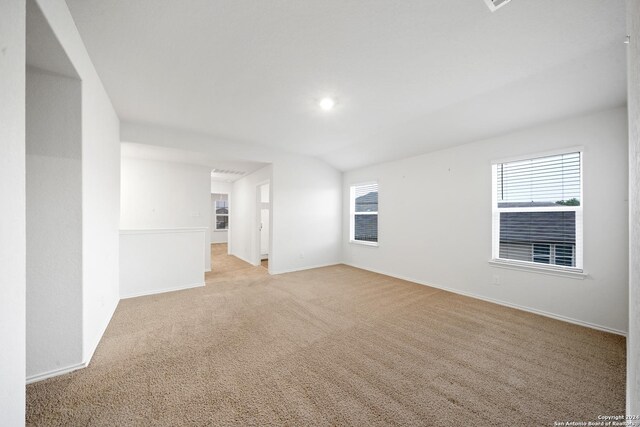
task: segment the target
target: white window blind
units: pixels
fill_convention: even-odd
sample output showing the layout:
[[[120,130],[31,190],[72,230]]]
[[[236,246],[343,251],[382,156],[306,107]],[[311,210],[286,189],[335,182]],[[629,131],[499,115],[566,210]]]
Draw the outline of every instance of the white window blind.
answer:
[[[359,242],[374,244],[378,242],[378,183],[368,183],[351,186],[350,209],[351,224],[350,229],[350,241]]]
[[[582,270],[582,168],[580,151],[509,162],[492,164],[493,188],[493,258],[507,261],[533,263],[561,269]]]

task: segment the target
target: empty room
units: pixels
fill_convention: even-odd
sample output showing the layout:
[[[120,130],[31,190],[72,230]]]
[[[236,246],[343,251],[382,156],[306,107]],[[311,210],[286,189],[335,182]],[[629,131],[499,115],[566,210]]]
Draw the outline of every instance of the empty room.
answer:
[[[11,0],[0,3],[0,260],[0,426],[222,426],[228,425],[339,426],[640,426],[640,0]]]

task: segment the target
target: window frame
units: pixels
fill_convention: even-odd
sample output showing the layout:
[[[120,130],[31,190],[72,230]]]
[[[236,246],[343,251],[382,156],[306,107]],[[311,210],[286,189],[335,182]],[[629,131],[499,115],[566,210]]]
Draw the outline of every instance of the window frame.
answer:
[[[368,181],[366,182],[361,182],[350,185],[349,202],[349,215],[350,219],[349,234],[349,243],[374,247],[379,247],[379,222],[376,225],[376,229],[378,241],[375,242],[355,239],[355,215],[376,215],[378,222],[379,220],[379,213],[380,209],[379,202],[379,185],[378,181]],[[374,183],[377,187],[378,193],[378,210],[374,212],[355,212],[355,198],[356,188],[358,187],[374,185]]]
[[[585,158],[584,147],[572,147],[566,149],[537,153],[504,159],[495,160],[491,162],[491,192],[492,226],[491,230],[492,236],[492,249],[490,263],[496,266],[557,275],[581,278],[586,277],[583,261],[584,243],[583,231],[584,227],[583,219],[584,197],[584,166]],[[497,167],[501,164],[555,156],[573,153],[580,153],[580,206],[574,206],[561,205],[546,207],[536,207],[502,208],[498,207],[497,192]],[[571,212],[575,212],[576,234],[575,246],[572,252],[575,266],[567,266],[542,263],[533,261],[534,253],[534,241],[531,246],[532,252],[531,261],[515,260],[500,257],[500,213],[505,212]],[[555,243],[547,243],[550,247],[549,261],[553,261],[555,252]]]

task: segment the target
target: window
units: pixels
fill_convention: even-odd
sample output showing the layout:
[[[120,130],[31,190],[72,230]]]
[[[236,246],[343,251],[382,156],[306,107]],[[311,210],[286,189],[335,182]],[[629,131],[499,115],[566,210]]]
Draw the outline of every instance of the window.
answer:
[[[368,183],[351,186],[350,191],[350,241],[360,243],[372,245],[377,245],[378,239],[378,183]]]
[[[502,163],[492,164],[493,190],[493,259],[515,263],[527,263],[559,269],[577,271],[582,271],[582,155],[579,151]]]
[[[213,194],[214,199],[215,221],[215,231],[224,231],[228,230],[229,226],[229,217],[228,196],[225,194]]]

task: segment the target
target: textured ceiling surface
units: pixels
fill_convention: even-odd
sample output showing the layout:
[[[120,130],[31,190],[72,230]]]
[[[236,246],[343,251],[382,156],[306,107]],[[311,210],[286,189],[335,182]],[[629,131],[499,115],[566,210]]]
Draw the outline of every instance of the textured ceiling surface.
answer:
[[[257,170],[265,166],[265,163],[241,160],[227,160],[218,156],[214,156],[188,150],[164,147],[147,144],[138,144],[125,142],[121,144],[121,151],[122,157],[161,161],[168,161],[203,166],[212,169],[212,179],[223,181],[232,182]]]
[[[559,118],[622,105],[626,102],[625,39],[625,9],[624,0],[514,0],[496,12],[490,12],[483,0],[349,0],[67,0],[86,47],[122,121],[144,123],[206,134],[225,139],[320,157],[342,171],[480,139]],[[317,101],[328,94],[336,99],[337,107],[329,113],[319,110]]]

